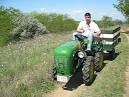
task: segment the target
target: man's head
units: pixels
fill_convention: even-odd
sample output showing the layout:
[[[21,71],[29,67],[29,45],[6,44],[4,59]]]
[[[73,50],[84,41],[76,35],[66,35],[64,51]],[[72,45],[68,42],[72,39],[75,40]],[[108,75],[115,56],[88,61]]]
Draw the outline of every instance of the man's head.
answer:
[[[85,15],[84,16],[87,23],[89,25],[91,21],[91,14],[89,13],[85,13]]]

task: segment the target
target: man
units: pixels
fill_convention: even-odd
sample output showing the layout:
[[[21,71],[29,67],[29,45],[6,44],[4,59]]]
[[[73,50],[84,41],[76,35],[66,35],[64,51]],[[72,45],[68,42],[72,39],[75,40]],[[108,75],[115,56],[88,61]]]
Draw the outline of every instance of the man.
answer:
[[[91,50],[91,46],[93,38],[93,36],[99,38],[99,37],[101,33],[101,32],[97,24],[91,20],[91,14],[89,13],[85,13],[84,18],[85,16],[85,20],[80,22],[77,28],[77,32],[74,32],[73,35],[73,40],[75,40],[75,36],[76,34],[80,34],[86,36],[90,42],[89,43],[87,46],[87,50]]]

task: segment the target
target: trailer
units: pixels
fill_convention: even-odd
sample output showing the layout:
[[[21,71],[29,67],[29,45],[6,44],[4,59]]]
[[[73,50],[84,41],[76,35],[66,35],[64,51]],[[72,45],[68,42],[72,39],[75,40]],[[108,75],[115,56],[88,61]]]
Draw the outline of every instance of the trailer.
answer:
[[[120,34],[119,30],[120,32],[120,27],[115,28],[114,30],[110,29],[112,30],[102,30],[102,33],[100,37],[102,41],[103,45],[103,52],[108,53],[110,54],[110,58],[113,59],[115,58],[115,48],[117,44],[121,41]]]

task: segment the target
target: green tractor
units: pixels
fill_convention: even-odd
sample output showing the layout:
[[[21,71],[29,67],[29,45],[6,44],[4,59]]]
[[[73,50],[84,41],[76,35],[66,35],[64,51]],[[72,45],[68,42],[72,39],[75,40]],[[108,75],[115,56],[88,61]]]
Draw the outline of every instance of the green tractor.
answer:
[[[112,31],[112,33],[109,33],[103,34],[103,32],[100,39],[94,39],[92,43],[91,51],[90,52],[86,50],[87,46],[88,42],[89,43],[88,39],[84,36],[80,35],[76,35],[77,40],[73,41],[70,41],[55,48],[54,51],[54,62],[52,70],[52,79],[55,80],[60,81],[58,82],[63,82],[67,83],[79,67],[83,67],[81,68],[83,76],[83,81],[85,85],[89,85],[93,82],[94,78],[94,72],[97,71],[101,71],[104,65],[104,58],[103,54],[104,52],[108,52],[112,58],[113,56],[114,58],[115,51],[115,47],[118,43],[119,38],[120,34],[118,31],[120,30],[120,27]]]

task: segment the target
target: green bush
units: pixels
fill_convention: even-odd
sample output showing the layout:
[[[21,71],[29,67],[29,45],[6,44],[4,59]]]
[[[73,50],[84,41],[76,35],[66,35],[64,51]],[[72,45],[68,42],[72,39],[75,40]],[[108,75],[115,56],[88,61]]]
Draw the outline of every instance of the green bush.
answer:
[[[0,46],[4,45],[9,42],[13,40],[21,39],[26,38],[32,38],[34,37],[48,32],[48,29],[51,32],[61,32],[70,31],[74,30],[77,26],[77,22],[71,18],[66,15],[64,15],[53,13],[48,14],[46,13],[34,13],[34,12],[28,15],[24,14],[18,10],[13,8],[6,8],[2,6],[0,8]]]
[[[113,17],[103,16],[101,20],[96,22],[98,23],[97,24],[102,28],[105,27],[103,28],[107,27],[114,26],[114,24],[112,18]]]
[[[0,10],[0,46],[4,45],[7,41],[8,43],[9,37],[9,32],[12,28],[11,21],[11,17],[9,17],[9,15],[6,10],[1,7]]]
[[[12,19],[16,17],[16,15],[20,13],[20,11],[16,9],[12,8],[6,8],[2,6],[0,8],[0,46],[2,46],[9,42],[10,40],[10,32],[13,28],[13,23]]]
[[[37,12],[33,13],[35,12],[31,13],[31,15],[38,19],[39,21],[47,27],[50,32],[59,32],[70,31],[74,30],[77,26],[77,22],[71,18],[66,15],[63,15],[54,13],[46,14],[48,13],[43,13],[39,14],[41,13],[35,13]]]
[[[21,38],[34,38],[32,37],[37,36],[48,32],[48,31],[45,26],[44,26],[36,19],[28,15],[20,14],[22,15],[20,15],[16,18],[14,20],[14,28],[12,32],[11,31],[11,35],[12,35],[14,39]]]
[[[100,19],[102,20],[96,21],[95,21],[98,25],[100,28],[105,29],[109,29],[113,27],[113,28],[119,26],[123,25],[124,23],[124,22],[118,19],[114,20],[112,20],[112,17],[104,16]]]
[[[24,15],[23,13],[16,9],[12,8],[6,8],[2,6],[0,6],[0,46],[2,46],[13,40],[19,39],[22,38],[32,38],[32,37],[40,35],[48,32],[45,26],[44,26],[36,19],[35,19],[32,17],[28,15]]]

